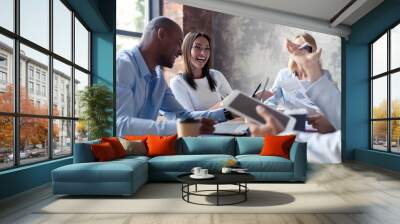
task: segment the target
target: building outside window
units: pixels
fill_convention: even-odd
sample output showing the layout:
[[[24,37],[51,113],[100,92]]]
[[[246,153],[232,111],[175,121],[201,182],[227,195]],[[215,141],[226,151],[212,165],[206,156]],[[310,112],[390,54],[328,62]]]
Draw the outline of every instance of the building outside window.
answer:
[[[400,73],[400,24],[397,24],[389,29],[370,44],[371,65],[370,84],[371,88],[370,92],[371,98],[371,113],[370,117],[371,131],[371,148],[375,150],[390,152],[395,153],[400,153]]]
[[[0,91],[0,122],[2,126],[0,133],[0,171],[21,166],[72,155],[72,148],[78,133],[75,128],[78,117],[72,108],[65,110],[56,105],[59,92],[69,97],[64,99],[66,105],[71,105],[80,100],[74,88],[60,90],[57,84],[57,76],[70,86],[80,81],[76,79],[74,74],[79,71],[88,81],[91,75],[90,66],[90,31],[79,17],[65,1],[57,0],[18,1],[15,5],[13,0],[1,2],[2,9],[13,9],[6,13],[14,18],[12,20],[18,21],[16,29],[10,29],[0,24],[6,31],[0,30],[0,59],[6,58],[0,61],[0,82],[5,82],[12,87],[4,91]],[[82,140],[87,139],[84,126],[79,134]],[[15,82],[13,72],[17,66],[17,82]],[[50,77],[53,78],[54,86],[50,85]],[[15,52],[20,60],[14,61]],[[15,105],[19,108],[18,112],[14,111]],[[90,86],[90,80],[84,84]],[[14,91],[21,91],[15,95]],[[39,133],[33,136],[32,132]],[[14,99],[14,95],[20,96]],[[18,83],[19,88],[15,88]],[[53,101],[54,105],[49,105]]]
[[[145,27],[150,18],[150,0],[117,0],[117,25],[116,48],[117,52],[123,49],[128,49],[136,46],[139,42]],[[152,1],[153,3],[156,1]]]

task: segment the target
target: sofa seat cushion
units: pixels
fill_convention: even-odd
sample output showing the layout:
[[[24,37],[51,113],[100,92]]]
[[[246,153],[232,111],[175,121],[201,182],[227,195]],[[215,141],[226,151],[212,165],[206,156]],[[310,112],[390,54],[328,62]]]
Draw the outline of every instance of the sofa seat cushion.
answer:
[[[245,168],[247,168],[249,172],[292,172],[293,170],[293,163],[289,160],[282,157],[272,156],[264,156],[249,154],[251,155],[240,155],[236,156],[237,161],[238,160],[240,167]]]
[[[199,137],[186,137],[180,138],[177,142],[177,154],[190,155],[199,155],[218,154],[235,155],[235,137],[219,136],[201,136]]]
[[[118,160],[106,162],[102,162],[80,163],[72,164],[57,168],[52,172],[53,176],[53,181],[62,182],[131,182],[134,175],[135,176],[147,176],[147,162],[137,159],[126,160],[122,159],[123,160]]]
[[[158,171],[169,172],[191,172],[192,167],[200,167],[205,168],[210,170],[208,171],[214,172],[218,171],[226,164],[229,159],[235,159],[232,155],[215,154],[203,155],[185,155],[163,156],[155,157],[149,160],[149,170],[152,172]]]

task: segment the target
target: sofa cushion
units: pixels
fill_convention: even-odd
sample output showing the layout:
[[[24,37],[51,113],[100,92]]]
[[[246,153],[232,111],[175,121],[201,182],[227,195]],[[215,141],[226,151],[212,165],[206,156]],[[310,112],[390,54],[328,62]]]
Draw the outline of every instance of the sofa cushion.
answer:
[[[95,159],[93,152],[91,150],[91,145],[94,144],[98,144],[102,141],[98,140],[94,140],[92,141],[85,142],[79,143],[75,143],[75,145],[73,155],[73,162],[76,163],[92,162],[96,161],[96,157]]]
[[[296,135],[275,136],[270,135],[266,135],[264,138],[264,145],[260,153],[260,155],[265,156],[278,156],[290,159],[290,150],[293,143],[295,141]]]
[[[259,154],[263,146],[264,142],[264,138],[262,137],[237,137],[236,140],[237,142],[236,155],[253,154]]]
[[[97,144],[93,144],[91,145],[91,149],[96,159],[96,161],[100,161],[100,162],[113,160],[118,158],[115,151],[112,146],[109,142],[104,142]]]
[[[126,155],[135,155],[146,156],[147,154],[147,148],[145,142],[141,140],[127,140],[123,138],[119,138],[120,141],[126,152]]]
[[[208,154],[219,154],[234,155],[235,151],[235,142],[233,137],[226,137],[220,136],[214,137],[206,136],[200,137],[185,137],[181,138],[178,142],[177,149],[177,154],[193,155]]]
[[[136,140],[140,140],[145,142],[146,141],[148,136],[147,135],[139,136],[130,135],[126,135],[125,137],[124,135],[124,139],[131,140],[129,141]]]
[[[67,165],[53,170],[53,181],[62,182],[128,182],[132,181],[132,177],[134,172],[142,172],[146,170],[143,167],[147,166],[146,162],[140,160],[134,159],[129,160],[131,161],[123,160],[118,160],[105,162],[80,163]],[[147,173],[143,173],[142,174],[147,176]]]
[[[213,154],[211,155],[183,155],[167,156],[163,156],[155,157],[149,160],[149,170],[154,172],[155,171],[159,171],[168,172],[172,171],[177,172],[191,172],[192,167],[202,167],[208,169],[212,172],[218,171],[226,164],[229,159],[236,159],[230,155],[219,155]]]
[[[176,153],[176,145],[177,135],[174,135],[170,136],[148,136],[146,141],[148,149],[148,156],[152,157],[156,156],[171,155],[175,155]]]
[[[292,172],[293,170],[293,163],[289,160],[282,157],[272,156],[249,155],[239,155],[235,157],[238,161],[241,168],[247,168],[249,172]]]
[[[126,156],[126,152],[123,146],[117,137],[104,137],[100,140],[103,142],[108,142],[112,147],[114,151],[117,158],[121,158]]]

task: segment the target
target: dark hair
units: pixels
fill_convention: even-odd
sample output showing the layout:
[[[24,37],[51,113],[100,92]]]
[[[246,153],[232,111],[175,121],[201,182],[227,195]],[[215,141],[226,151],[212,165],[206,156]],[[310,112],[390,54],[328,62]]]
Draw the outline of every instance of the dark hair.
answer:
[[[185,37],[183,41],[182,48],[183,55],[185,68],[183,75],[184,80],[194,89],[197,89],[197,86],[195,82],[194,82],[190,59],[191,57],[191,50],[193,46],[194,41],[199,37],[203,37],[207,39],[209,43],[211,49],[211,44],[210,37],[207,35],[203,33],[197,32],[189,32]],[[209,71],[210,69],[211,63],[210,59],[212,50],[210,50],[210,55],[208,60],[204,67],[202,69],[202,74],[207,78],[209,86],[211,91],[215,91],[216,87],[216,82],[211,76]]]

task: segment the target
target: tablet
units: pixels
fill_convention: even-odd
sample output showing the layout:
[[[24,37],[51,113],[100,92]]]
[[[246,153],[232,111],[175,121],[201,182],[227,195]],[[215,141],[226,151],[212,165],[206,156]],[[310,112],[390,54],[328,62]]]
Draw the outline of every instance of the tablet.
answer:
[[[235,89],[228,97],[224,99],[223,104],[225,108],[254,122],[258,124],[265,124],[265,120],[258,114],[256,110],[256,106],[259,105],[263,107],[277,119],[281,123],[284,128],[283,132],[287,132],[292,131],[296,123],[296,118],[289,116],[270,107],[257,100],[252,98],[241,92]]]

